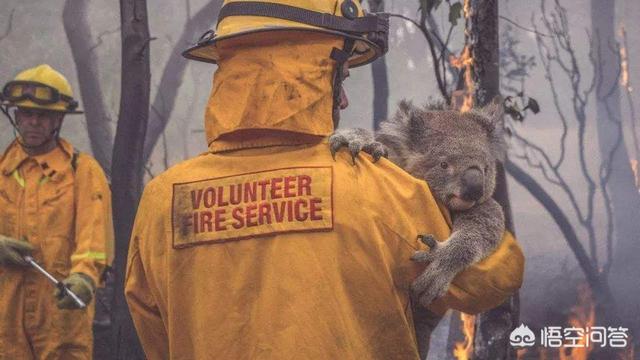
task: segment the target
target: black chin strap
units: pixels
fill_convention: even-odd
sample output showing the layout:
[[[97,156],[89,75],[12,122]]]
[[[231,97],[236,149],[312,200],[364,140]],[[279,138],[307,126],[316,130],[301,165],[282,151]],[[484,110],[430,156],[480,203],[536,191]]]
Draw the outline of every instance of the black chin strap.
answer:
[[[21,141],[22,136],[18,128],[15,120],[11,116],[9,111],[9,107],[5,105],[2,106],[0,106],[0,110],[8,119],[14,130],[14,134],[18,143],[24,148],[29,149],[35,149],[42,146],[46,143],[51,140],[58,140],[60,131],[61,125],[51,131],[51,136],[47,138],[41,143],[37,145],[28,145]]]
[[[347,63],[352,52],[355,42],[353,39],[345,38],[343,49],[333,48],[330,56],[336,63],[336,65],[333,83],[333,111],[339,111],[341,90],[342,84],[345,78],[343,67],[345,63]],[[334,129],[338,128],[338,118],[334,115],[333,120]]]

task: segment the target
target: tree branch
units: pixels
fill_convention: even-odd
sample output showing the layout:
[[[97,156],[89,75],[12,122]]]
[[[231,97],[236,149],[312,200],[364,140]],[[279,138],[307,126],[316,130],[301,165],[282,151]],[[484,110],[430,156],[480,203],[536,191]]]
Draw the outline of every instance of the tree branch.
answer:
[[[198,33],[203,31],[205,27],[214,22],[217,17],[221,2],[220,0],[212,0],[205,5],[191,18],[187,20],[182,33],[175,46],[165,66],[158,85],[158,90],[152,102],[152,108],[163,110],[155,111],[150,114],[147,132],[145,140],[143,161],[147,163],[157,143],[159,138],[164,131],[169,120],[176,103],[177,93],[182,83],[182,78],[188,63],[181,55],[182,50],[196,38]]]
[[[0,36],[0,41],[1,41],[10,35],[11,31],[12,31],[13,19],[15,11],[15,9],[12,9],[9,15],[9,19],[7,23],[7,26],[3,35]]]
[[[86,115],[87,129],[93,155],[100,164],[107,175],[111,175],[111,163],[114,137],[110,118],[104,98],[100,83],[97,61],[97,56],[90,45],[93,41],[87,17],[87,10],[88,2],[82,1],[65,0],[63,12],[63,23],[76,69],[82,102]]]

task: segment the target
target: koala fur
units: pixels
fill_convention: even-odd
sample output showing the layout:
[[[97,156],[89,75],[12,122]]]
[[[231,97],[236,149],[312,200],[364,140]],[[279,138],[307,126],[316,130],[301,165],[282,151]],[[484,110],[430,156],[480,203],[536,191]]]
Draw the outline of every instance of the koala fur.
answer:
[[[409,102],[403,101],[394,117],[382,123],[380,130],[374,135],[365,129],[339,129],[328,139],[333,153],[343,146],[348,146],[353,157],[361,150],[372,154],[375,160],[387,155],[390,160],[414,176],[426,180],[435,198],[450,210],[453,224],[450,237],[444,241],[435,241],[431,235],[423,235],[423,242],[430,246],[430,250],[416,252],[411,260],[429,263],[428,269],[411,284],[413,293],[423,305],[429,304],[436,298],[445,294],[454,276],[470,265],[483,259],[494,250],[502,238],[505,227],[503,209],[492,197],[495,188],[496,162],[504,160],[506,146],[503,139],[502,102],[497,98],[489,106],[464,113],[451,110],[434,110],[416,107]]]

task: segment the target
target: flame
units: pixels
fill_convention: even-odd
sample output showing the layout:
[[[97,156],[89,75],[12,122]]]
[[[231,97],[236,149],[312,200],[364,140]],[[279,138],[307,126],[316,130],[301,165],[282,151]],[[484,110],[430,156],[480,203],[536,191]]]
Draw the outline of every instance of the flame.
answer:
[[[470,0],[465,0],[463,6],[463,10],[464,18],[468,20],[471,15],[471,4]],[[466,29],[465,30],[466,32]]]
[[[581,328],[589,328],[595,325],[595,306],[590,288],[586,283],[578,284],[578,302],[571,310],[571,314],[568,320],[568,324],[572,327]],[[591,343],[585,344],[588,337],[586,333],[578,343],[582,346],[571,348],[565,347],[559,348],[559,360],[587,360],[589,355],[593,351],[593,346]]]
[[[461,55],[458,57],[451,55],[449,59],[450,62],[453,67],[459,69],[464,69],[464,80],[465,88],[462,94],[453,94],[453,103],[460,102],[456,97],[457,96],[463,97],[459,108],[460,112],[466,112],[472,109],[474,104],[474,96],[475,86],[472,75],[473,71],[474,60],[471,54],[470,46],[466,45],[462,51]],[[458,105],[453,107],[458,108]]]
[[[628,64],[628,57],[627,50],[625,46],[621,46],[619,50],[620,56],[620,68],[621,72],[620,77],[620,82],[621,86],[629,92],[632,92],[633,88],[631,87],[629,79]],[[620,36],[624,39],[626,45],[626,32],[624,26],[622,25],[619,30]]]
[[[460,313],[460,317],[462,321],[462,326],[461,328],[465,337],[464,342],[456,342],[453,352],[454,357],[459,360],[467,360],[471,358],[473,353],[473,346],[474,336],[475,326],[474,328],[475,320],[475,316],[462,313]]]
[[[471,49],[469,44],[466,44],[459,57],[450,54],[449,58],[450,64],[455,68],[460,70],[464,69],[464,92],[455,91],[452,95],[452,103],[454,109],[459,109],[460,112],[467,112],[473,108],[474,102],[475,85],[473,79],[473,70],[474,60],[472,56]],[[464,0],[463,11],[464,17],[467,22],[472,13],[471,3],[470,0]],[[465,42],[468,42],[468,26],[465,26]]]

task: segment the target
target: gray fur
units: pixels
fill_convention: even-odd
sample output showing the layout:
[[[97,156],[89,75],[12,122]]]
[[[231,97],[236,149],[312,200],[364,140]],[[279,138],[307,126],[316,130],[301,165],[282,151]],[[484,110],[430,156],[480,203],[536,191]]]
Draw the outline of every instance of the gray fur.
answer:
[[[371,154],[377,159],[388,154],[390,160],[414,176],[426,180],[434,196],[451,211],[453,226],[451,236],[428,251],[417,251],[411,260],[430,263],[428,269],[413,282],[412,289],[422,305],[428,305],[436,298],[445,294],[454,276],[467,267],[489,255],[499,243],[505,228],[502,208],[492,197],[495,188],[496,162],[504,160],[506,146],[503,138],[502,105],[500,99],[495,99],[489,106],[464,113],[447,110],[433,110],[415,107],[410,102],[402,101],[394,117],[382,123],[379,131],[373,136],[369,131],[362,129],[339,129],[329,139],[331,150],[334,154],[342,146],[348,146],[353,159],[361,150]],[[424,243],[432,243],[428,237]]]

